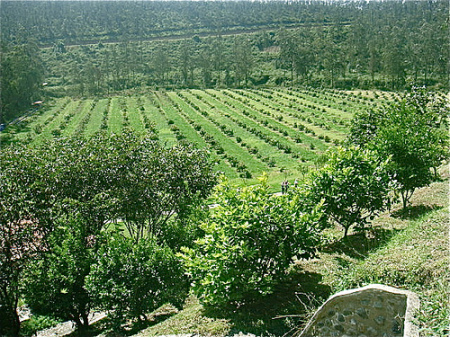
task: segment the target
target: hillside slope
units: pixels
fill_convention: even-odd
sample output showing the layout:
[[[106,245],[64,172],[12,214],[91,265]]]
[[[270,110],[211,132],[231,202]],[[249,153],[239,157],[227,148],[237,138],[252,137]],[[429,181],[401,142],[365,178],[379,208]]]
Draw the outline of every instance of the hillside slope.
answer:
[[[173,334],[193,334],[218,336],[233,335],[238,333],[279,336],[284,334],[293,335],[305,324],[306,320],[323,301],[330,295],[341,290],[362,286],[372,283],[380,283],[414,291],[420,296],[421,308],[416,317],[421,329],[421,336],[447,336],[449,332],[450,302],[449,304],[450,274],[448,267],[450,262],[449,247],[449,176],[448,165],[441,169],[442,179],[428,187],[417,190],[407,211],[402,213],[400,205],[375,220],[372,228],[365,237],[355,233],[345,241],[338,239],[323,248],[316,259],[308,262],[299,262],[293,272],[292,284],[286,285],[264,303],[240,312],[219,315],[215,313],[206,312],[195,299],[191,299],[182,311],[165,320],[139,332],[136,336],[140,337]]]

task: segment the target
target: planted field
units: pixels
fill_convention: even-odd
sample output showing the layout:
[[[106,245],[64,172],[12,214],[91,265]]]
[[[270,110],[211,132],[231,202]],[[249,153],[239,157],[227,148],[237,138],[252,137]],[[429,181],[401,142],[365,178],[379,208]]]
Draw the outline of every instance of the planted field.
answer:
[[[391,94],[366,92],[347,92],[323,89],[278,89],[230,90],[190,90],[149,92],[142,96],[116,96],[107,98],[78,100],[67,98],[56,99],[42,108],[40,112],[28,118],[25,123],[27,127],[19,127],[17,133],[9,132],[1,136],[37,144],[53,137],[67,137],[73,135],[82,135],[88,137],[102,130],[120,133],[125,127],[138,131],[153,130],[159,139],[169,147],[180,141],[187,141],[209,150],[217,165],[217,170],[242,184],[251,184],[264,172],[269,173],[269,181],[275,186],[286,178],[291,179],[300,178],[306,166],[312,166],[327,148],[345,139],[350,125],[350,120],[355,112],[388,103],[391,99]]]

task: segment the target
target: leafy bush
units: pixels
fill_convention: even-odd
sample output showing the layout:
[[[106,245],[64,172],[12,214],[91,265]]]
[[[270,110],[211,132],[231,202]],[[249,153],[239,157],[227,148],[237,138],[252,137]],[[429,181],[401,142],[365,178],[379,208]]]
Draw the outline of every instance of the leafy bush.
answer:
[[[88,317],[91,306],[91,299],[85,288],[85,280],[90,271],[90,266],[95,260],[95,247],[98,243],[98,238],[94,236],[88,236],[83,220],[79,217],[72,217],[66,221],[61,218],[56,229],[51,234],[49,238],[49,250],[43,258],[32,262],[26,273],[26,286],[24,290],[26,301],[33,312],[44,315],[53,315],[64,320],[71,320],[76,323],[78,328],[85,329],[89,326]]]
[[[388,161],[380,160],[375,152],[354,147],[348,148],[341,147],[330,152],[328,160],[323,167],[312,173],[304,187],[313,203],[324,201],[324,213],[327,217],[326,221],[330,226],[335,222],[344,227],[344,236],[346,236],[350,227],[354,225],[361,229],[376,215],[390,206],[391,200],[389,193],[393,186],[391,178],[388,172]]]
[[[416,188],[427,186],[433,181],[432,169],[436,170],[449,155],[449,139],[447,127],[447,118],[449,109],[446,103],[432,94],[426,92],[422,89],[415,88],[412,92],[395,102],[389,107],[374,111],[370,111],[357,114],[352,122],[351,133],[349,137],[351,143],[377,150],[382,157],[387,158],[391,156],[390,169],[398,183],[398,191],[402,198],[404,210]]]
[[[94,304],[103,310],[109,311],[111,316],[116,323],[120,323],[127,318],[146,319],[146,313],[151,312],[160,306],[169,302],[175,305],[181,305],[186,297],[188,290],[187,278],[183,275],[183,270],[179,259],[174,254],[170,248],[159,246],[154,238],[142,238],[137,241],[125,237],[118,233],[114,233],[108,240],[107,244],[100,249],[97,261],[91,268],[91,272],[87,280],[87,289],[93,298]]]
[[[275,286],[287,276],[286,270],[295,257],[304,258],[313,256],[321,238],[318,223],[321,214],[317,205],[314,209],[305,209],[300,196],[275,196],[270,193],[266,177],[262,177],[261,184],[237,190],[225,181],[216,188],[213,203],[220,205],[212,210],[200,227],[205,232],[205,236],[196,241],[193,248],[184,248],[182,254],[188,273],[193,278],[193,291],[205,305],[223,305],[228,304],[237,305],[260,298],[273,292]]]

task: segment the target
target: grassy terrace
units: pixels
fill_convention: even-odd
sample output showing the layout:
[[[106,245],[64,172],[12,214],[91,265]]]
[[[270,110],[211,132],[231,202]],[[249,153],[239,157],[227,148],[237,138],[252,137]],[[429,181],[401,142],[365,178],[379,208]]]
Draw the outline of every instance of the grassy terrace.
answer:
[[[291,179],[300,178],[305,167],[315,165],[315,161],[329,147],[345,139],[353,113],[388,103],[393,94],[378,92],[349,92],[325,89],[295,89],[278,88],[274,89],[192,90],[167,91],[149,91],[142,95],[120,95],[95,99],[83,99],[59,98],[48,101],[41,110],[17,127],[9,127],[1,136],[3,141],[24,141],[39,143],[53,137],[80,135],[89,137],[101,130],[119,133],[126,127],[139,131],[154,129],[160,141],[171,147],[180,140],[187,141],[209,150],[213,159],[217,162],[216,168],[238,184],[252,184],[262,172],[267,172],[274,190],[278,190],[279,183],[286,178]]]

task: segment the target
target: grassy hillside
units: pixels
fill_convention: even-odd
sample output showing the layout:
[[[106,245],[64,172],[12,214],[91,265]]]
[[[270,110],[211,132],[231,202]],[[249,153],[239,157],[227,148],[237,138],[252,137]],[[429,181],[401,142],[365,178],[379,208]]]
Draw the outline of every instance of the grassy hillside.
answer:
[[[313,166],[327,148],[345,139],[354,113],[386,104],[393,98],[391,93],[349,92],[326,89],[294,89],[279,88],[275,89],[240,90],[215,90],[148,91],[141,94],[115,96],[92,99],[59,98],[44,103],[40,110],[20,123],[7,128],[0,136],[3,144],[10,142],[26,142],[38,144],[55,137],[90,136],[102,130],[119,133],[126,127],[139,131],[154,130],[159,140],[169,146],[179,141],[187,141],[209,150],[217,165],[217,169],[238,184],[254,184],[258,176],[265,172],[269,173],[269,179],[275,191],[279,189],[280,182],[286,178],[294,180],[300,178],[305,168]]]

